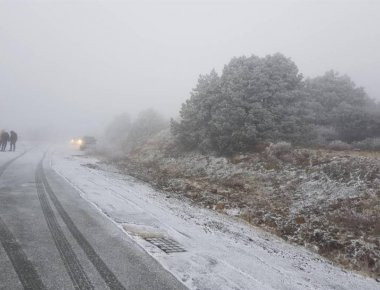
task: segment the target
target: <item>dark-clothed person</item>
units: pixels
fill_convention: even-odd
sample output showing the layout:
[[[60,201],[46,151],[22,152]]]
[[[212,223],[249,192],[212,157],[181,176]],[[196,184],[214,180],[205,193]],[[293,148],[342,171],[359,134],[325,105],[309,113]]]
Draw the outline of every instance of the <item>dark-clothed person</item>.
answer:
[[[10,139],[9,137],[10,145],[10,150],[8,151],[15,151],[17,139],[18,137],[16,132],[12,131],[10,131]]]
[[[0,130],[0,152],[2,148],[2,144],[3,142],[2,137],[4,130]]]
[[[8,132],[4,131],[1,135],[1,151],[5,151],[8,142],[10,137]]]

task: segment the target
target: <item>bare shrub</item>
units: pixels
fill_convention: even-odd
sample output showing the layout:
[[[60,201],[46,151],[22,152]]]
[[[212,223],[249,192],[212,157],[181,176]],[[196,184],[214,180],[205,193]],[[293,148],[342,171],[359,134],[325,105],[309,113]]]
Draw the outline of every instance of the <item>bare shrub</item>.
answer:
[[[284,142],[283,141],[273,144],[271,144],[268,148],[269,152],[270,152],[277,156],[283,154],[288,153],[292,151],[292,147],[291,143],[287,142]]]
[[[353,149],[351,145],[346,143],[339,140],[335,140],[331,142],[330,142],[328,146],[329,149],[337,151],[341,151]]]
[[[376,138],[368,138],[362,141],[356,142],[354,143],[354,147],[361,150],[376,151],[380,151],[380,137]]]

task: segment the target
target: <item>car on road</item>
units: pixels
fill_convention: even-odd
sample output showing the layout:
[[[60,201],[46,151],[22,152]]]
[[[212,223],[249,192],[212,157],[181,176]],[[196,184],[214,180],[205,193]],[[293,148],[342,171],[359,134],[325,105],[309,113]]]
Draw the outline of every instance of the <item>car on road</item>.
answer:
[[[83,136],[85,137],[77,138],[73,138],[70,140],[70,144],[76,148],[80,150],[84,150],[88,148],[94,147],[96,144],[96,140],[94,137],[90,136]]]
[[[77,142],[78,145],[80,150],[83,150],[95,147],[96,143],[96,141],[95,137],[89,136],[84,136],[84,137],[79,139]]]
[[[78,140],[81,140],[81,138],[72,138],[70,141],[71,144],[74,145],[81,145],[79,143],[81,142]]]

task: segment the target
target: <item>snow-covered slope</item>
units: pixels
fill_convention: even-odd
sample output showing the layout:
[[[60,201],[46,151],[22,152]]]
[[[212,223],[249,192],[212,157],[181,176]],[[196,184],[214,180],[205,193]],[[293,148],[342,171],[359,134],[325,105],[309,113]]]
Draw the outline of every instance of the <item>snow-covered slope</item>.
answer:
[[[207,209],[196,207],[155,190],[149,186],[131,177],[119,174],[115,168],[101,164],[95,159],[62,149],[50,153],[52,168],[75,187],[83,198],[91,203],[112,220],[127,234],[186,285],[192,289],[380,289],[380,284],[373,279],[363,277],[334,266],[321,257],[302,248],[288,244],[274,236],[243,222]],[[145,240],[144,237],[162,237],[174,238],[187,252],[167,254]]]

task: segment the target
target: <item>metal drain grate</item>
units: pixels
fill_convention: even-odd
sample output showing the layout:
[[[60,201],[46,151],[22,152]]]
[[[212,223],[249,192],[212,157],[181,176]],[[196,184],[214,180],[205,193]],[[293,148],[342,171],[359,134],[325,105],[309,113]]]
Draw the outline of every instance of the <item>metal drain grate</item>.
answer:
[[[180,246],[177,242],[173,240],[168,238],[158,237],[146,237],[145,240],[151,243],[159,248],[166,253],[183,252],[187,251],[186,250]]]

